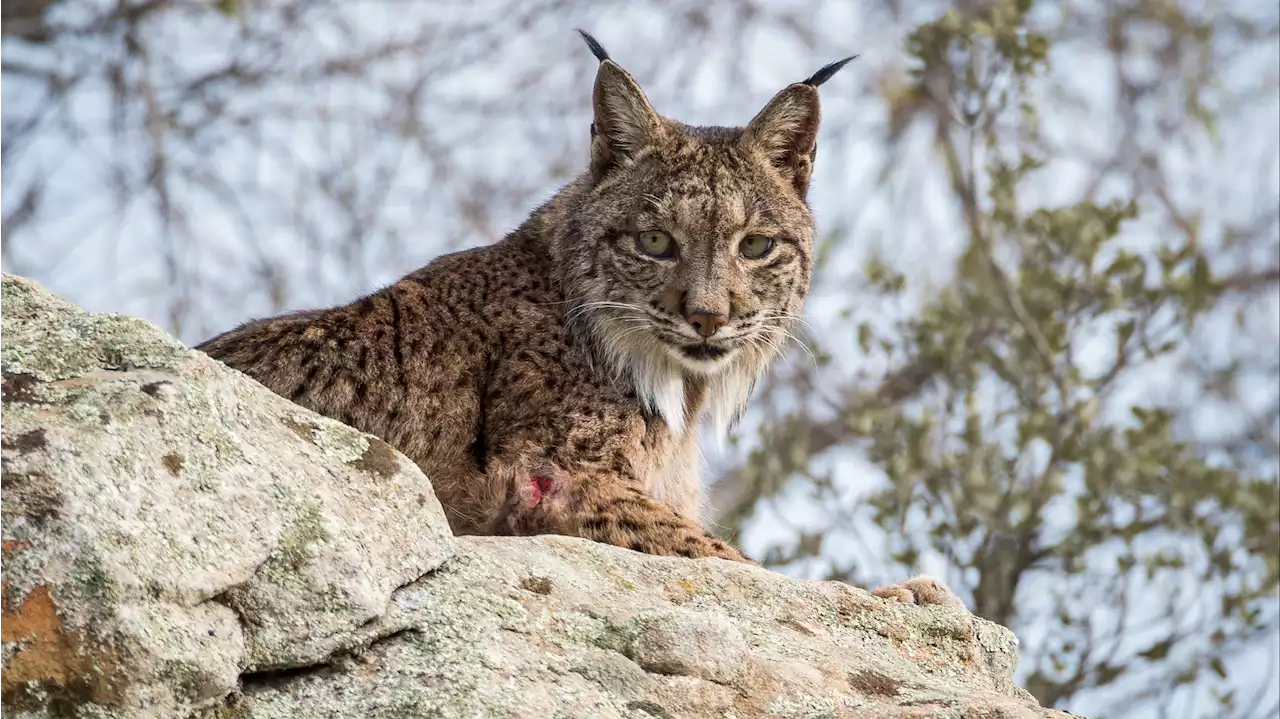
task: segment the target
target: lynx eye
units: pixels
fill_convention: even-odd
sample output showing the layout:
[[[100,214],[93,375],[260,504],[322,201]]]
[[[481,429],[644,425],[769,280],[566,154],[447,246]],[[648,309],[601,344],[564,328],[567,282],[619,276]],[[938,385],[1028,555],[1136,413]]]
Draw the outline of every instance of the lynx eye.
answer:
[[[765,256],[771,252],[775,246],[775,239],[761,235],[749,235],[742,240],[739,246],[739,252],[744,258],[751,259],[759,259]]]
[[[641,252],[656,258],[669,258],[675,256],[676,244],[668,234],[660,231],[644,231],[637,235],[636,243]]]

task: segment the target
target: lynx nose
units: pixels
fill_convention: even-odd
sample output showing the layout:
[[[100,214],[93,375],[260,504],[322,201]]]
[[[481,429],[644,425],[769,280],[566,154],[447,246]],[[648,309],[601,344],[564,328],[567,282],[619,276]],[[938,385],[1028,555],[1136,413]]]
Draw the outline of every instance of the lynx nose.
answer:
[[[710,337],[716,333],[718,329],[727,322],[727,317],[721,314],[705,310],[696,310],[684,316],[686,320],[690,323],[701,336],[705,338]]]

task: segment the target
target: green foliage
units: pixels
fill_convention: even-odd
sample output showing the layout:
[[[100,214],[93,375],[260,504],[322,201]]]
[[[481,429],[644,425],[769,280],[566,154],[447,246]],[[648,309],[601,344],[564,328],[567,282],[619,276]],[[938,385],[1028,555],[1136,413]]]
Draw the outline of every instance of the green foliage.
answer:
[[[973,16],[949,11],[910,34],[906,49],[915,59],[913,95],[931,97],[937,150],[965,225],[965,245],[948,286],[928,294],[913,315],[893,324],[861,322],[853,329],[862,352],[898,360],[876,390],[844,390],[833,421],[805,409],[762,431],[761,445],[738,475],[757,489],[752,503],[764,501],[792,481],[806,481],[820,504],[840,518],[831,529],[868,517],[885,535],[892,561],[905,573],[926,556],[943,558],[964,579],[973,611],[1015,629],[1048,622],[1054,627],[1035,656],[1024,657],[1027,687],[1047,706],[1066,706],[1074,695],[1142,675],[1162,692],[1190,682],[1212,682],[1224,716],[1239,706],[1227,683],[1227,660],[1249,642],[1275,631],[1275,601],[1280,582],[1280,508],[1274,467],[1213,461],[1179,421],[1183,413],[1129,390],[1182,357],[1200,324],[1222,307],[1233,283],[1218,274],[1192,220],[1178,233],[1135,244],[1130,229],[1140,217],[1140,184],[1129,199],[1101,202],[1091,197],[1060,207],[1032,206],[1027,189],[1054,159],[1041,137],[1032,85],[1046,66],[1052,41],[1028,25],[1030,0],[1004,0]],[[855,507],[846,507],[837,483],[810,466],[826,449],[856,445],[887,479]],[[865,266],[866,287],[889,303],[917,290],[904,274],[876,257]],[[822,533],[810,531],[794,546],[773,548],[766,560],[778,566],[824,555]],[[1209,37],[1165,3],[1145,7],[1143,19],[1207,43]],[[1186,89],[1196,123],[1211,125],[1198,85]],[[1044,595],[1052,609],[1037,615],[1020,607],[1030,591]],[[859,568],[836,564],[829,577],[855,580]],[[1131,19],[1140,10],[1128,9],[1115,22]],[[1117,616],[1098,617],[1100,605]]]

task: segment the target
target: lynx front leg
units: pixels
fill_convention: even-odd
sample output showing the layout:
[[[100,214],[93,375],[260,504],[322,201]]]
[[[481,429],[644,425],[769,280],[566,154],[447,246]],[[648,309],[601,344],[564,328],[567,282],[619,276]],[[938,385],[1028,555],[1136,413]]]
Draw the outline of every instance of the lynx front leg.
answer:
[[[741,553],[643,491],[638,468],[650,467],[649,452],[670,451],[649,433],[649,422],[635,396],[596,372],[582,349],[570,344],[558,316],[547,315],[541,324],[534,322],[545,309],[526,312],[527,330],[519,336],[521,349],[500,362],[489,379],[485,421],[485,472],[491,482],[507,489],[507,498],[495,531],[507,534],[556,534],[581,537],[655,555],[722,558],[743,562],[749,561]]]
[[[516,480],[515,491],[504,522],[505,531],[516,535],[555,534],[581,537],[654,555],[696,558],[717,557],[741,562],[754,563],[724,541],[705,532],[702,528],[631,485],[626,477],[593,472],[581,478],[556,469],[541,468]]]

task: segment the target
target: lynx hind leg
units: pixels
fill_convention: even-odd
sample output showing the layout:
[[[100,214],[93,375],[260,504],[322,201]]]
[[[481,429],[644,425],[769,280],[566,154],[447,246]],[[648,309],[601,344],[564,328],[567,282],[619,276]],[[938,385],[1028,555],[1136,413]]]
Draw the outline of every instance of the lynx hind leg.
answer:
[[[930,576],[922,575],[896,584],[875,589],[872,593],[875,596],[908,604],[925,605],[940,605],[964,608],[964,604],[942,580]]]

